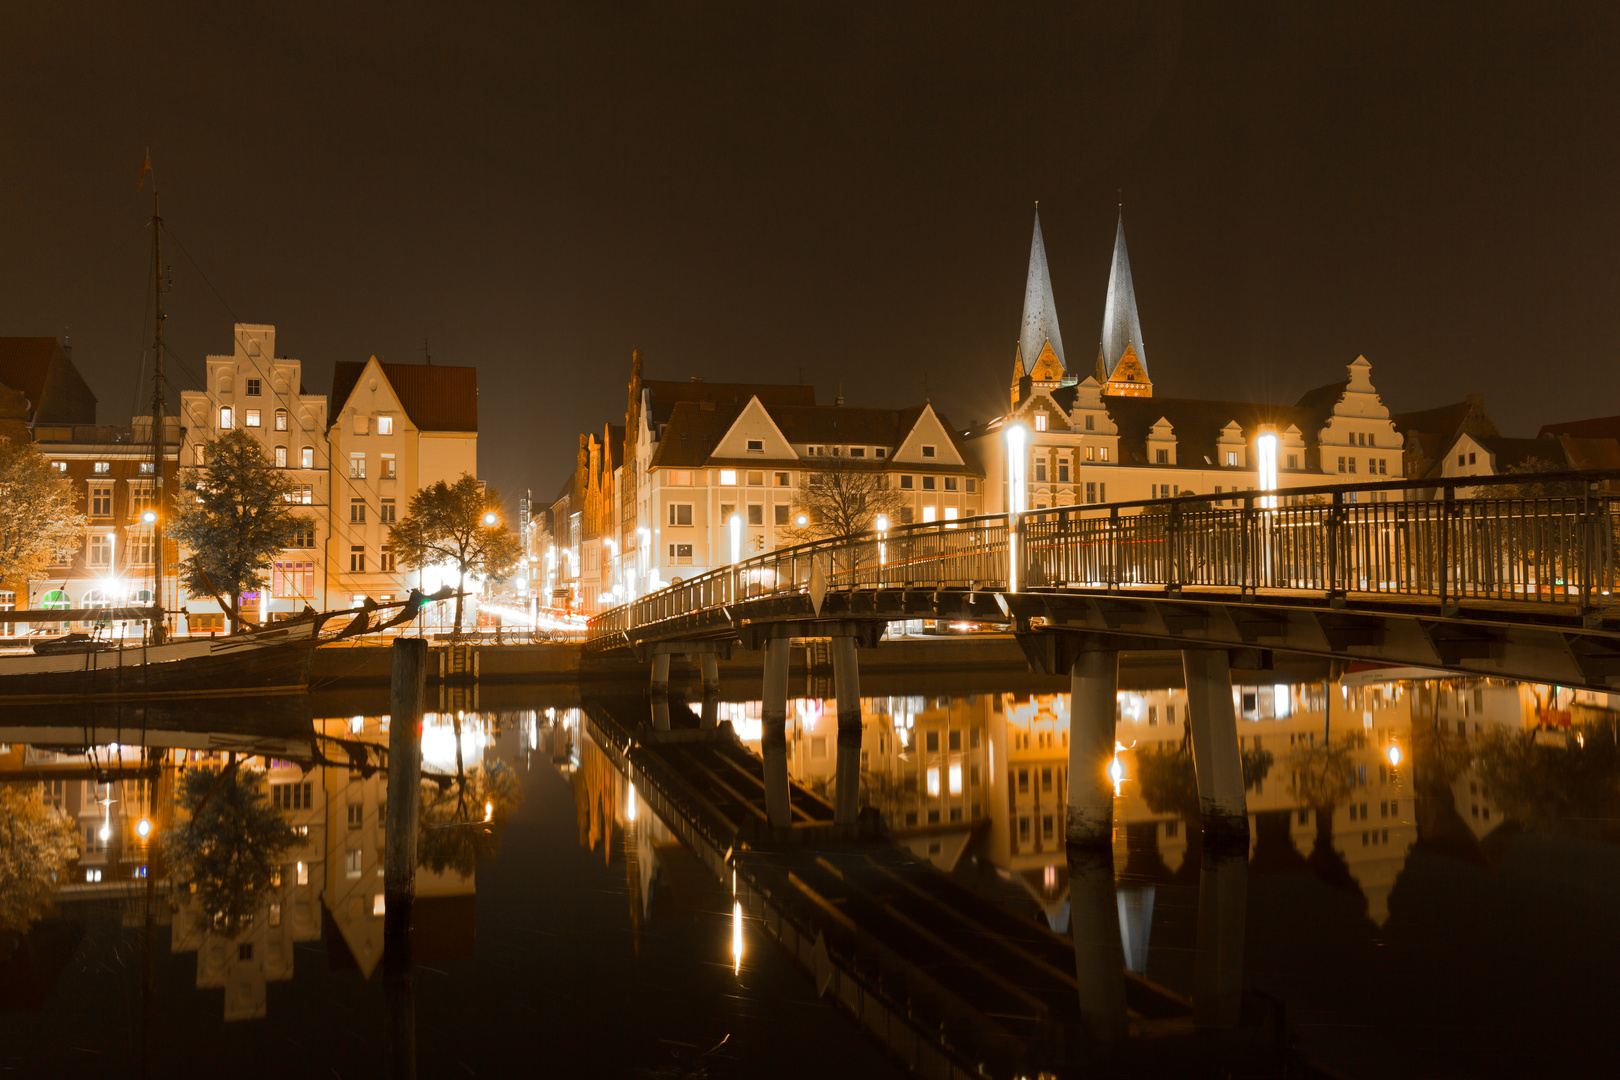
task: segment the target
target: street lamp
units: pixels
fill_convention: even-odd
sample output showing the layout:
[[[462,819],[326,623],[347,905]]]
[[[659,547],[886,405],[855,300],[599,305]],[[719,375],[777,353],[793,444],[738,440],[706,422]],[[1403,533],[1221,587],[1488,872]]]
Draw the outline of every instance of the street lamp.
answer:
[[[886,565],[886,536],[889,526],[889,521],[886,515],[879,514],[876,518],[874,523],[879,536],[879,564],[881,568]]]
[[[809,519],[807,514],[801,512],[795,516],[794,522],[796,527],[801,528],[805,528],[809,523]]]
[[[738,513],[733,513],[729,520],[732,563],[740,562],[742,527],[742,516]]]
[[[1028,431],[1021,423],[1008,425],[1004,434],[1006,444],[1008,479],[1008,522],[1007,529],[1008,545],[1008,589],[1015,594],[1018,590],[1018,571],[1020,560],[1020,517],[1025,511],[1027,505],[1025,448]]]
[[[143,512],[141,519],[144,524],[152,524],[156,522],[157,516],[155,511],[150,509]]]
[[[486,526],[494,526],[498,520],[497,515],[492,511],[490,512],[486,512],[483,518],[483,524]]]
[[[1277,459],[1278,439],[1276,433],[1266,432],[1257,436],[1255,443],[1257,458],[1257,477],[1259,490],[1266,492],[1275,492],[1277,485]],[[1260,505],[1264,508],[1271,509],[1277,505],[1276,495],[1266,495],[1261,498]]]

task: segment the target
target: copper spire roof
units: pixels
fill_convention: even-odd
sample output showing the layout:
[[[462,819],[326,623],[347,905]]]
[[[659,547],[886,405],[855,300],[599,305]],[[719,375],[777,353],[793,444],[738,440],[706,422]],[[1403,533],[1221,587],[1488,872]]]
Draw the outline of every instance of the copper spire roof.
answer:
[[[1121,211],[1118,225],[1105,306],[1101,343],[1103,370],[1101,374],[1105,379],[1113,374],[1128,346],[1132,347],[1145,372],[1148,368],[1123,229],[1123,216]]]
[[[1049,342],[1060,363],[1067,369],[1055,307],[1051,282],[1040,224],[1037,203],[1020,336],[1020,355],[1026,372],[1032,371],[1044,344]]]

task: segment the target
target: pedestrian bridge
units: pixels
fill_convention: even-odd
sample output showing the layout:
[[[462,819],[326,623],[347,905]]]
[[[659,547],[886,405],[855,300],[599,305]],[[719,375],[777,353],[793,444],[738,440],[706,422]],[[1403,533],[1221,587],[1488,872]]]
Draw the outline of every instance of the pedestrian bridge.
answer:
[[[1270,650],[1605,690],[1620,684],[1620,599],[1615,596],[1619,471],[1345,485],[1074,506],[914,525],[773,551],[666,587],[591,619],[586,648],[652,655],[736,644],[755,649],[772,636],[827,637],[834,622],[864,645],[875,645],[887,622],[918,619],[1005,625],[1018,634],[1034,667],[1051,672],[1068,671],[1076,638],[1132,649],[1215,647],[1247,651],[1262,667]]]

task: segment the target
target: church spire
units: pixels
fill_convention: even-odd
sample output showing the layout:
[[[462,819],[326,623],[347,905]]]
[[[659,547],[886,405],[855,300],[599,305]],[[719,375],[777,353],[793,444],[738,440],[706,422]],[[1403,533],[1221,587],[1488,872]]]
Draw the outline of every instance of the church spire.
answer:
[[[1059,365],[1066,367],[1039,217],[1037,201],[1020,338],[1020,352],[1026,371],[1033,371],[1045,345],[1049,343]]]
[[[1100,378],[1103,382],[1112,377],[1128,350],[1133,353],[1145,378],[1147,368],[1141,328],[1123,230],[1122,209],[1120,214],[1106,299],[1100,351]]]

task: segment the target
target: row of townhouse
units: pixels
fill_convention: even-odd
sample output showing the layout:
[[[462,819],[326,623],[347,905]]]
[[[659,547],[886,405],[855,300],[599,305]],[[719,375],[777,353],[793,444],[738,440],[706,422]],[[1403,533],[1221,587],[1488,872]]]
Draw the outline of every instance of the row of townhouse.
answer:
[[[206,444],[236,429],[253,436],[276,468],[285,472],[306,527],[267,569],[267,588],[243,597],[243,615],[255,621],[281,619],[309,607],[331,609],[402,598],[412,586],[438,587],[433,574],[403,571],[386,549],[390,530],[419,489],[477,472],[477,381],[474,367],[385,364],[376,359],[335,364],[330,395],[308,393],[301,361],[277,355],[275,326],[236,323],[231,353],[206,357],[203,388],[181,392],[179,415],[169,419],[163,466],[165,491],[175,492],[178,469],[206,466]],[[18,399],[39,405],[12,419],[0,391],[0,422],[33,439],[47,459],[72,481],[90,521],[83,543],[35,581],[0,584],[0,604],[32,609],[88,608],[149,601],[156,564],[146,512],[152,509],[154,485],[149,418],[136,418],[129,427],[96,426],[96,404],[63,345],[48,339],[0,339],[0,390],[19,385]],[[213,598],[184,595],[178,585],[179,550],[167,542],[163,556],[165,606],[180,609],[172,629],[184,634],[223,630],[225,618]]]
[[[633,358],[624,426],[605,425],[601,436],[581,435],[575,470],[535,534],[536,581],[547,603],[594,612],[671,583],[802,541],[813,507],[812,489],[834,468],[866,473],[895,494],[895,525],[969,517],[985,512],[984,467],[947,419],[927,403],[898,410],[846,406],[841,395],[832,405],[818,405],[811,386],[644,379],[639,352]]]
[[[1486,414],[1479,394],[1440,408],[1392,414],[1371,382],[1371,364],[1361,356],[1347,365],[1347,378],[1306,392],[1294,405],[1155,396],[1121,219],[1118,224],[1095,366],[1088,372],[1066,362],[1038,214],[1032,238],[1021,333],[1015,349],[1009,412],[963,433],[990,477],[987,512],[1002,512],[1014,503],[1010,486],[1021,478],[1023,509],[1143,500],[1189,494],[1218,496],[1332,484],[1497,475],[1513,472],[1620,468],[1620,416],[1545,425],[1534,439],[1503,437]],[[1398,500],[1400,492],[1375,492],[1362,499]],[[1462,488],[1459,495],[1483,494],[1485,490]]]

